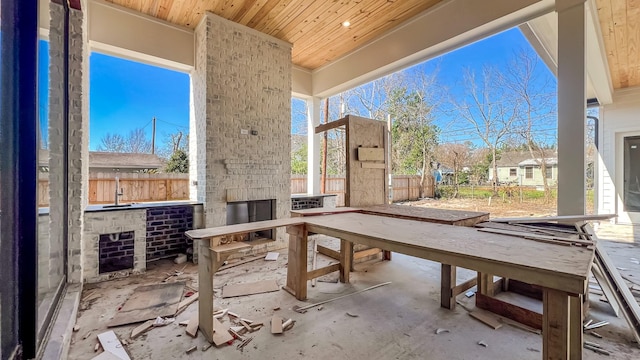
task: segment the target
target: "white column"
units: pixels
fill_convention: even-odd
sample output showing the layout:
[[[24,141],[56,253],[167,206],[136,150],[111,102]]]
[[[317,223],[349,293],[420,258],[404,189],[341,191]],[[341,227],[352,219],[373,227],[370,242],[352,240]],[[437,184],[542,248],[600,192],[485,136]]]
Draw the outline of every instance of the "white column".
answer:
[[[580,215],[585,213],[585,132],[586,110],[586,58],[585,35],[586,14],[584,0],[556,0],[556,9],[558,13],[558,198],[557,203],[558,215]]]
[[[308,144],[308,156],[307,161],[308,165],[307,176],[307,193],[310,194],[319,193],[320,189],[320,178],[319,174],[320,162],[320,144],[321,138],[319,134],[315,134],[315,129],[320,123],[320,113],[321,99],[317,97],[313,97],[306,100],[307,104]]]

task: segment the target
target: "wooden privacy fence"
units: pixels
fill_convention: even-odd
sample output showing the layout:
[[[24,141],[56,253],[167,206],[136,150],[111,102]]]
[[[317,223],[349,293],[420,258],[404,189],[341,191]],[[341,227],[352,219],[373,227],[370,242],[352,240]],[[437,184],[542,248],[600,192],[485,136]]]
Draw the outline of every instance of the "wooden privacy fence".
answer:
[[[121,203],[185,200],[189,200],[189,183],[188,174],[105,173],[91,173],[89,180],[89,204],[109,204],[114,203],[115,191],[115,176],[119,176],[123,194],[120,198]],[[415,200],[419,198],[419,189],[420,177],[408,175],[393,175],[391,191],[393,202]],[[344,198],[346,186],[346,178],[339,176],[330,176],[326,182],[326,193],[338,195],[336,201],[337,206],[344,206]],[[42,172],[38,184],[38,207],[47,207],[49,203],[49,184],[47,174]],[[291,175],[291,194],[307,193],[307,180],[305,175]],[[427,184],[425,188],[425,196],[432,198],[434,194],[433,177],[427,177]]]
[[[114,203],[115,193],[115,180],[116,174],[120,178],[119,183],[123,193],[119,200],[121,203],[164,201],[189,200],[189,181],[188,174],[158,174],[136,173],[91,173],[89,177],[88,196],[89,204],[109,204]],[[41,174],[38,186],[38,199],[39,207],[47,207],[49,203],[49,183],[46,174]]]
[[[392,175],[392,186],[391,193],[393,202],[416,200],[419,198],[420,190],[420,176],[414,175]],[[344,198],[346,186],[346,178],[338,176],[329,176],[326,181],[326,194],[337,194],[336,206],[344,206]],[[291,193],[307,193],[307,180],[305,175],[292,175],[291,180]],[[425,189],[425,197],[434,197],[434,182],[433,177],[427,175]]]

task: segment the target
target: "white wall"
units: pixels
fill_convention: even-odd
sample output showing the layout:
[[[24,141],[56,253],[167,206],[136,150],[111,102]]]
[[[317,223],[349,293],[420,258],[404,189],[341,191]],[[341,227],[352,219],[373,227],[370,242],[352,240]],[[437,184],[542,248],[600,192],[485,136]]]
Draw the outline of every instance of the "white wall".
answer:
[[[614,93],[613,103],[602,107],[599,123],[599,157],[597,163],[597,189],[598,213],[618,213],[617,222],[640,224],[640,213],[634,212],[630,213],[623,211],[622,197],[623,185],[623,138],[629,136],[640,136],[640,87],[631,89],[619,90]]]

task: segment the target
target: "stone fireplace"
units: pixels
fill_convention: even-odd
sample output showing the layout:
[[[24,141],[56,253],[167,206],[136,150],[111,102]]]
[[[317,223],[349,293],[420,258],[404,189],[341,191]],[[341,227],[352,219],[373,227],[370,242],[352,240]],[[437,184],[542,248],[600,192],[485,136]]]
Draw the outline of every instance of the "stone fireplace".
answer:
[[[270,210],[269,219],[288,218],[291,205],[290,188],[291,78],[291,48],[290,44],[212,14],[208,12],[195,30],[196,39],[195,70],[192,76],[192,99],[190,149],[190,193],[193,200],[204,204],[204,227],[220,226],[241,221],[257,221]],[[251,250],[256,253],[272,249],[285,248],[287,244],[284,229],[280,229],[271,234],[254,234],[254,238],[267,236],[275,241],[261,242]]]

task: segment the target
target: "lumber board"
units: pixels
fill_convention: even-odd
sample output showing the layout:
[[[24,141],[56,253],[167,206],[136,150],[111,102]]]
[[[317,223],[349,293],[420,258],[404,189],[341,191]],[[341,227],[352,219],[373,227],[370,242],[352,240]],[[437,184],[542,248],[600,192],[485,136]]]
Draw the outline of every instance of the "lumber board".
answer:
[[[329,257],[336,260],[340,260],[340,252],[326,247],[321,245],[317,245],[316,250],[317,248],[318,253]]]
[[[322,276],[326,275],[333,272],[341,270],[340,269],[340,265],[339,263],[335,263],[327,266],[310,271],[307,274],[307,279],[309,280]]]
[[[455,286],[452,291],[454,297],[460,294],[477,285],[477,277],[468,280],[462,283]]]
[[[569,327],[569,295],[563,292],[550,289],[545,289],[544,293],[543,310],[543,322],[542,326],[543,338],[543,359],[569,359],[569,351],[572,347],[570,346]]]
[[[385,161],[385,155],[384,148],[380,147],[369,148],[363,147],[357,147],[357,161]],[[385,164],[380,164],[383,165]]]
[[[490,327],[496,330],[502,327],[503,325],[499,320],[499,318],[489,312],[479,309],[481,310],[475,310],[469,313],[470,316],[476,319]]]
[[[273,315],[271,321],[271,333],[274,334],[282,334],[283,332],[283,322],[281,317],[277,315]]]
[[[529,284],[513,279],[509,279],[509,286],[508,291],[535,299],[542,301],[543,299],[543,290],[541,287]]]
[[[560,216],[538,217],[523,217],[501,218],[492,218],[491,221],[496,222],[519,223],[528,223],[551,222],[581,222],[585,221],[606,220],[616,217],[616,214],[596,214],[594,215],[566,215]]]
[[[446,264],[441,264],[441,307],[449,309],[454,309],[456,304],[455,299],[455,287],[457,275],[456,267]]]
[[[339,207],[335,208],[316,208],[297,210],[292,210],[291,213],[292,217],[316,216],[323,215],[327,215],[343,213],[348,212],[359,212],[360,209],[352,207]]]
[[[595,260],[603,274],[612,287],[614,296],[619,304],[623,314],[636,340],[636,344],[640,347],[640,307],[628,287],[610,258],[600,243],[596,244]]]
[[[474,226],[475,224],[489,220],[489,213],[483,212],[464,211],[423,207],[400,205],[374,205],[361,208],[360,212],[367,214],[393,217],[403,219],[438,223],[459,226]]]
[[[479,228],[478,231],[515,236],[521,237],[527,239],[541,241],[546,241],[553,244],[556,243],[561,246],[563,242],[567,245],[573,244],[586,245],[593,245],[592,241],[583,240],[564,237],[543,235],[525,231],[516,231],[501,229],[486,227],[488,228]]]
[[[181,301],[178,306],[178,311],[182,311],[192,303],[198,300],[199,296],[199,292],[198,292],[189,297],[186,298]]]
[[[279,287],[276,280],[264,280],[266,281],[261,281],[249,283],[228,285],[223,287],[222,292],[222,298],[225,298],[258,294],[262,293],[278,291]]]
[[[370,248],[368,249],[367,249],[355,252],[353,256],[353,260],[357,260],[371,256],[378,254],[382,251],[381,249],[377,248]]]
[[[329,122],[325,124],[323,124],[316,126],[315,131],[316,134],[330,130],[341,126],[345,126],[346,125],[348,121],[348,117],[343,117],[343,118]]]
[[[613,285],[611,284],[609,280],[602,272],[600,268],[600,263],[596,260],[593,265],[592,269],[592,273],[609,304],[617,317],[620,317],[620,305],[614,293]]]
[[[135,289],[133,293],[125,302],[122,307],[114,316],[107,325],[109,327],[117,326],[144,321],[158,317],[172,316],[176,314],[184,290],[185,282],[177,282],[175,283],[165,283],[140,286]]]
[[[185,332],[190,336],[196,338],[199,324],[199,315],[196,311],[191,317],[187,326],[185,330]]]
[[[229,332],[228,326],[222,323],[217,319],[212,317],[213,323],[213,336],[212,340],[215,346],[217,347],[224,344],[235,339],[233,337]]]
[[[113,330],[111,330],[103,333],[98,334],[98,339],[101,345],[105,352],[108,352],[114,355],[118,358],[122,360],[130,360],[130,358],[116,335]]]
[[[476,293],[476,307],[510,319],[531,327],[537,329],[542,329],[543,315],[510,303],[502,301],[498,299],[478,293]]]
[[[131,333],[130,336],[131,339],[134,339],[151,328],[153,327],[154,320],[149,320],[134,328]]]
[[[186,231],[185,233],[186,236],[193,240],[206,240],[215,237],[242,234],[266,230],[286,226],[299,225],[304,223],[304,219],[298,218],[284,218],[280,219],[262,221],[224,226]]]
[[[108,351],[103,351],[103,352],[92,358],[90,359],[93,360],[122,360],[121,358]]]
[[[233,241],[235,242],[233,242],[221,245],[210,247],[210,250],[214,252],[214,253],[221,254],[238,251],[238,250],[242,249],[249,248],[252,246],[244,242]]]
[[[307,231],[324,234],[356,243],[417,257],[505,277],[515,278],[528,283],[575,293],[582,293],[586,285],[594,250],[586,247],[556,246],[511,236],[479,232],[474,228],[408,220],[355,213],[345,213],[324,217],[313,217],[305,218]]]

